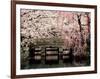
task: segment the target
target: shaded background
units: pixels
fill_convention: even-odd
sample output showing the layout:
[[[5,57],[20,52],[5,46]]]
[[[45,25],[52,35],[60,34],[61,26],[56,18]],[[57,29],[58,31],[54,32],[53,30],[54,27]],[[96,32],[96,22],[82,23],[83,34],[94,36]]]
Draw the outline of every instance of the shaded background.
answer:
[[[59,55],[61,58],[61,54],[63,54],[63,49],[67,49],[67,52],[71,47],[72,49],[72,55],[77,58],[77,60],[81,62],[82,61],[85,59],[84,64],[81,66],[89,65],[86,63],[88,63],[90,59],[89,59],[91,55],[90,54],[90,42],[91,36],[90,32],[91,24],[91,14],[90,12],[72,11],[68,11],[52,10],[48,10],[42,9],[44,10],[34,9],[20,9],[20,17],[21,22],[20,27],[21,28],[20,33],[21,37],[20,41],[21,41],[20,45],[21,49],[21,65],[22,67],[28,65],[27,61],[28,62],[30,60],[28,60],[30,57],[30,53],[35,53],[32,51],[33,52],[29,52],[32,48],[39,47],[41,49],[41,53],[40,58],[45,53],[44,49],[47,47],[53,46],[54,47],[58,47],[59,49]],[[66,67],[62,65],[61,66],[61,61],[58,65],[58,67]],[[67,61],[71,61],[67,59],[65,61],[67,67]],[[45,68],[45,65],[39,67]],[[31,57],[34,57],[34,55],[31,55]],[[33,63],[33,69],[35,64]],[[80,65],[82,63],[78,63],[80,67]],[[75,66],[73,65],[72,65],[73,67]],[[59,60],[61,60],[60,58]],[[74,58],[73,60],[75,60]],[[32,61],[34,62],[34,60]],[[26,65],[24,64],[26,63]],[[42,63],[40,64],[42,65]],[[37,67],[38,69],[38,65]],[[56,67],[55,65],[54,67]],[[53,54],[53,51],[52,52]],[[42,62],[42,59],[41,60]],[[25,68],[26,70],[26,67]]]

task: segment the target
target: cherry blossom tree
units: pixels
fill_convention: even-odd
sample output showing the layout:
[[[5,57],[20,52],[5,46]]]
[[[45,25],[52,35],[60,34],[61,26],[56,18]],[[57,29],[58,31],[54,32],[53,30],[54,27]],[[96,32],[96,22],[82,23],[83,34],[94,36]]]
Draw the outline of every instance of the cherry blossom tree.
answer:
[[[86,12],[76,12],[58,11],[42,10],[35,10],[21,9],[21,47],[22,57],[27,58],[29,51],[29,45],[32,44],[34,46],[38,45],[37,46],[41,43],[42,44],[49,44],[47,45],[54,44],[59,45],[60,42],[62,44],[60,44],[61,46],[60,47],[68,48],[68,50],[71,46],[74,50],[74,54],[84,54],[86,52],[87,54],[86,48],[87,48],[90,46],[86,43],[88,42],[89,44],[90,40],[90,13]]]

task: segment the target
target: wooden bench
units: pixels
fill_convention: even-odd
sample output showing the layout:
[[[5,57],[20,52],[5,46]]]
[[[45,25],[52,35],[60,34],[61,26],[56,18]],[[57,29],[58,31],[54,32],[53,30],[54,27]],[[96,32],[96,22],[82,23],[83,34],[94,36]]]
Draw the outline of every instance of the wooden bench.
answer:
[[[33,63],[37,64],[41,63],[42,56],[41,55],[41,48],[37,47],[35,47],[29,50],[31,51],[28,53],[30,53],[29,56],[29,60],[30,64],[34,64]]]
[[[73,51],[70,47],[70,49],[63,49],[62,58],[63,62],[65,63],[69,62],[72,63],[73,59]]]
[[[59,63],[59,48],[55,47],[46,47],[45,50],[45,63],[48,64],[54,64]]]

